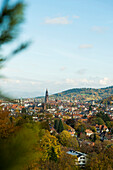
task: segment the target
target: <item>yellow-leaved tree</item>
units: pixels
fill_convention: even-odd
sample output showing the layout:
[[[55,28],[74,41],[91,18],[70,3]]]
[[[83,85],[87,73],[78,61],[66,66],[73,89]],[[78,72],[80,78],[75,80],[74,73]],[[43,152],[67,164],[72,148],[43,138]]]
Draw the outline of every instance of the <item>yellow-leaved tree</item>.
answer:
[[[50,135],[49,130],[43,137],[41,141],[41,147],[43,148],[44,152],[43,159],[44,161],[49,160],[57,161],[58,157],[59,158],[61,154],[61,147],[59,143],[57,138],[54,136]]]

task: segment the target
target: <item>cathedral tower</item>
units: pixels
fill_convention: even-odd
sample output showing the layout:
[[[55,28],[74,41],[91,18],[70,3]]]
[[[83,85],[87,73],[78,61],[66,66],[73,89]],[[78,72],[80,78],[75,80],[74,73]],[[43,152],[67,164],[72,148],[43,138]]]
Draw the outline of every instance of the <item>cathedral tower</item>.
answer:
[[[48,90],[46,89],[45,99],[45,103],[48,103]]]

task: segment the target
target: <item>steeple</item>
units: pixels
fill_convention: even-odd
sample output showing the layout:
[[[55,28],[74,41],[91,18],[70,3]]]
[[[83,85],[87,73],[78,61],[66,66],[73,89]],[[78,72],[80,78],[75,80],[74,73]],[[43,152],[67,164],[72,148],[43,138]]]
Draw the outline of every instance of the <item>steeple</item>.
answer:
[[[45,103],[48,103],[48,90],[46,89],[45,99]]]

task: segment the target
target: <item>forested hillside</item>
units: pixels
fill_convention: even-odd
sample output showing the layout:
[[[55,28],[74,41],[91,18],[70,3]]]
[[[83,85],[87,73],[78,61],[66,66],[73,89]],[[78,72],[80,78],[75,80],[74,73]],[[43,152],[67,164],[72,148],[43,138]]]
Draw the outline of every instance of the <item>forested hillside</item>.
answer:
[[[54,94],[53,96],[61,98],[62,97],[64,98],[67,97],[65,98],[70,97],[68,98],[72,97],[76,98],[78,100],[90,101],[91,100],[100,100],[110,96],[113,95],[113,86],[109,87],[97,89],[91,88],[76,88],[67,90],[60,93]]]

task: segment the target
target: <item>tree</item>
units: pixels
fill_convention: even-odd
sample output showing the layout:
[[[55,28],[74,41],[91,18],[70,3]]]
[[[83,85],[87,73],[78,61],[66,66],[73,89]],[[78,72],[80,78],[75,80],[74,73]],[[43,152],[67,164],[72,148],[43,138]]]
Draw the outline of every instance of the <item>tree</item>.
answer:
[[[59,125],[58,119],[55,119],[54,123],[54,127],[57,132],[58,130],[58,123]]]
[[[42,121],[41,123],[41,127],[42,129],[46,129],[46,130],[50,131],[49,123],[48,120],[46,121]]]
[[[94,132],[96,132],[96,128],[94,126],[90,126],[90,129]]]
[[[89,109],[89,111],[92,111],[92,106],[90,104]]]
[[[105,124],[103,120],[101,119],[103,118],[98,117],[95,119],[95,123],[99,125],[104,125]]]
[[[59,157],[60,157],[61,151],[60,145],[56,137],[51,135],[50,135],[49,131],[48,133],[44,135],[41,141],[41,147],[42,147],[44,151],[43,158],[44,161],[48,160],[52,160],[56,162]]]
[[[22,108],[22,113],[26,113],[26,109],[24,108]]]
[[[91,118],[88,120],[90,124],[94,125],[98,124],[99,125],[104,125],[105,123],[102,118],[98,117],[94,117],[92,118]]]
[[[111,130],[113,127],[113,121],[107,121],[106,124],[109,130]]]
[[[81,144],[80,151],[85,153],[88,154],[93,152],[93,147],[92,146],[87,144],[83,142]]]
[[[101,118],[104,122],[109,121],[111,120],[109,116],[107,116],[109,115],[104,113],[104,112],[99,112],[99,114],[98,112],[96,116]]]
[[[112,170],[113,168],[113,160],[108,158],[106,154],[102,152],[103,153],[93,155],[92,157],[91,155],[90,161],[89,159],[87,166],[86,164],[86,169],[89,170],[96,170],[94,169],[99,170],[106,170],[104,169],[108,170]]]
[[[62,151],[61,156],[58,163],[59,167],[59,170],[78,170],[79,169],[75,164],[75,159],[77,159],[77,157],[66,153],[64,151],[63,153]]]
[[[13,122],[11,122],[9,118],[9,114],[10,112],[6,110],[4,111],[0,110],[0,139],[8,138],[13,132],[14,134],[15,128]]]
[[[94,132],[93,142],[95,142],[97,138],[96,139],[96,134]]]
[[[64,129],[63,124],[61,119],[60,119],[58,127],[58,133],[61,133]]]
[[[78,170],[79,168],[79,167],[75,165],[75,159],[77,159],[77,157],[75,156],[73,156],[64,152],[62,152],[60,157],[57,162],[52,161],[48,161],[48,160],[44,162],[43,161],[40,169],[41,169],[44,170],[42,169],[51,170]],[[38,166],[37,169],[39,168]]]
[[[108,156],[109,159],[112,159],[113,157],[113,144],[109,145],[108,144],[107,148],[106,148],[104,153]],[[113,163],[113,160],[112,161]]]
[[[60,143],[64,146],[68,146],[69,145],[69,141],[71,137],[70,133],[68,131],[64,130],[60,133],[59,139]]]
[[[0,47],[2,50],[0,51],[3,51],[5,45],[5,49],[7,45],[11,43],[18,37],[19,33],[19,26],[24,20],[24,14],[25,4],[23,2],[19,2],[13,3],[9,1],[11,0],[4,0],[2,5],[0,9]],[[25,42],[25,43],[20,44],[17,48],[10,52],[10,54],[6,56],[2,53],[0,53],[0,69],[4,67],[7,61],[8,61],[17,54],[26,48],[29,44],[29,42]],[[0,97],[4,99],[8,99],[8,97],[4,96],[2,92],[0,92]],[[0,76],[1,78],[2,76],[2,75]]]
[[[64,129],[65,130],[71,130],[71,127],[65,123],[63,123]]]
[[[1,139],[0,142],[0,169],[3,170],[14,170],[19,169],[17,170],[26,169],[25,167],[35,160],[39,161],[41,157],[42,153],[40,147],[40,138],[39,134],[40,130],[40,127],[38,123],[29,123],[25,124],[16,130],[15,133],[11,134],[7,139]]]
[[[66,122],[66,124],[70,125],[73,129],[74,128],[75,122],[76,121],[72,119],[68,119]]]
[[[59,138],[59,142],[64,146],[71,147],[75,149],[79,148],[78,147],[78,142],[76,138],[71,136],[71,135],[68,131],[64,130],[60,133]]]
[[[76,131],[77,129],[77,132],[81,132],[84,133],[86,129],[86,127],[84,123],[82,123],[77,127]]]

